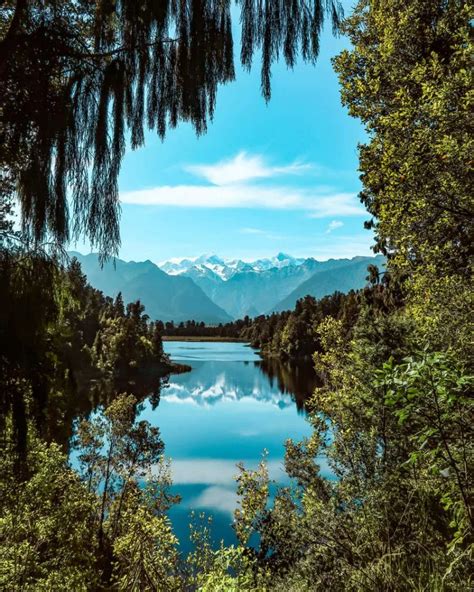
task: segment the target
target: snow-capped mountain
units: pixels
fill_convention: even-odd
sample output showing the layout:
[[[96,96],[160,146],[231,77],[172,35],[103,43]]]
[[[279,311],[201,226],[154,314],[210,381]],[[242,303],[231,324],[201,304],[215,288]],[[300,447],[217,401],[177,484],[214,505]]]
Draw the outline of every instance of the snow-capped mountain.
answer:
[[[257,260],[252,263],[252,266],[255,271],[266,271],[270,269],[275,268],[280,269],[286,267],[296,267],[302,264],[306,261],[306,258],[295,258],[289,255],[280,252],[275,257]]]
[[[238,259],[225,260],[215,255],[204,255],[191,259],[172,260],[162,264],[160,268],[170,274],[184,276],[192,279],[215,304],[235,318],[242,318],[246,315],[254,316],[285,308],[293,308],[298,297],[308,294],[320,297],[338,290],[345,291],[359,288],[365,285],[366,269],[369,263],[381,263],[381,258],[357,257],[350,259],[333,259],[321,262],[311,258],[296,258],[284,253],[278,253],[275,257],[246,261]],[[318,278],[305,289],[306,284],[313,276]],[[302,293],[298,292],[299,285],[304,285]]]
[[[198,273],[204,277],[209,277],[208,270],[219,277],[224,281],[228,280],[238,273],[249,272],[260,272],[267,271],[271,269],[281,269],[285,267],[296,267],[304,263],[307,260],[303,258],[295,258],[284,253],[279,253],[271,258],[258,259],[254,261],[248,262],[239,259],[225,260],[215,255],[203,255],[194,258],[172,259],[159,264],[160,268],[170,275],[178,275],[182,274],[194,276]]]
[[[244,261],[239,259],[225,260],[215,255],[204,255],[195,258],[175,259],[162,263],[159,267],[150,261],[138,262],[128,262],[117,259],[114,265],[111,261],[101,268],[96,254],[84,256],[79,253],[70,253],[78,258],[91,284],[113,298],[120,291],[126,301],[139,300],[145,304],[148,313],[152,319],[181,321],[194,320],[214,324],[248,316],[252,317],[277,311],[293,309],[297,300],[307,295],[319,298],[337,291],[345,292],[361,288],[366,284],[367,266],[372,264],[383,267],[384,257],[355,257],[351,259],[332,259],[322,262],[312,258],[300,259],[281,253],[272,258]]]

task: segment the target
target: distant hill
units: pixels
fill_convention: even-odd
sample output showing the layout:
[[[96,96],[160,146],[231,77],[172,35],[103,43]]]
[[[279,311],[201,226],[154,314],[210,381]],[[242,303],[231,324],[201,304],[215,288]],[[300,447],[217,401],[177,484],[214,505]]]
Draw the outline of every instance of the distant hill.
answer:
[[[176,263],[173,272],[189,277],[219,306],[225,310],[235,318],[241,318],[247,315],[252,317],[269,312],[301,285],[312,277],[315,273],[343,268],[349,266],[362,264],[365,268],[377,260],[373,257],[355,257],[351,259],[332,259],[321,262],[313,258],[299,259],[280,253],[275,258],[246,263],[237,260],[231,261],[231,266],[215,256],[206,259],[205,255],[193,261],[189,260]],[[344,291],[360,286],[360,281],[356,278],[356,285],[345,280],[343,271],[340,283],[336,272],[332,277],[332,281],[327,283],[326,292],[322,283],[323,293],[318,292],[322,297],[337,290]]]
[[[78,259],[91,285],[104,292],[108,296],[114,297],[121,291],[125,302],[139,299],[145,306],[147,314],[154,320],[172,321],[179,322],[189,320],[203,321],[209,324],[224,323],[231,320],[230,315],[217,305],[188,277],[177,275],[168,275],[156,265],[149,260],[142,262],[126,262],[122,260],[109,261],[101,268],[96,254],[83,255],[76,252],[69,253]]]
[[[77,257],[90,283],[107,295],[115,297],[120,290],[125,301],[141,300],[145,306],[150,318],[178,322],[189,320],[203,321],[209,324],[224,323],[246,315],[253,317],[275,311],[293,309],[298,299],[308,294],[318,298],[338,291],[345,292],[363,287],[366,283],[367,269],[368,264],[384,265],[384,257],[355,257],[351,259],[333,259],[321,262],[313,258],[297,259],[282,253],[273,258],[247,262],[239,260],[225,261],[215,255],[162,263],[160,267],[149,260],[140,262],[117,260],[107,262],[101,270],[97,254],[83,255],[73,251],[71,255]]]
[[[367,283],[367,268],[369,264],[376,265],[379,269],[383,269],[385,262],[385,258],[381,255],[372,258],[366,257],[357,257],[351,260],[347,264],[335,267],[331,269],[319,270],[307,280],[296,287],[291,293],[272,308],[270,312],[277,312],[294,309],[296,302],[305,296],[310,295],[316,298],[320,298],[338,291],[346,293],[353,289],[359,289],[364,287]]]
[[[252,269],[236,273],[226,281],[215,281],[211,284],[208,278],[200,277],[195,272],[192,276],[195,282],[219,305],[236,318],[241,318],[246,315],[253,316],[264,313],[314,273],[320,263],[312,259],[308,259],[305,263],[298,265],[285,266],[280,268],[276,267],[260,271]]]

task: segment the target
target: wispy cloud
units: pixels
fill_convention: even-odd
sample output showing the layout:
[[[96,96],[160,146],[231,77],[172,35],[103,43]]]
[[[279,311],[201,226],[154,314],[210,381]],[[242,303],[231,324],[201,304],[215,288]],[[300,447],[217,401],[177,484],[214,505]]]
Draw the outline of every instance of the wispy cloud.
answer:
[[[120,200],[124,203],[142,205],[170,206],[188,208],[238,208],[287,209],[299,209],[309,211],[311,217],[320,218],[330,216],[349,216],[366,214],[358,204],[354,193],[346,193],[318,194],[318,189],[293,188],[285,186],[275,187],[269,187],[242,185],[227,186],[223,187],[211,186],[179,185],[177,186],[160,186],[154,188],[122,193]]]
[[[334,220],[329,223],[329,224],[326,231],[327,234],[331,233],[332,231],[342,227],[344,226],[343,222],[338,220]]]
[[[262,229],[250,227],[244,227],[239,229],[239,231],[241,234],[258,236],[270,240],[282,240],[287,237],[280,234],[276,234]]]
[[[304,251],[306,253],[311,253],[313,257],[321,261],[333,258],[350,258],[358,255],[375,256],[371,248],[374,242],[372,232],[364,232],[356,234],[344,234],[336,233],[329,239],[325,234],[315,237],[314,243],[308,243]],[[294,256],[300,256],[301,254],[298,250]]]
[[[260,235],[265,235],[266,233],[267,232],[261,229],[249,227],[245,227],[240,229],[241,234]]]
[[[224,186],[243,183],[264,178],[271,178],[276,176],[301,174],[311,168],[311,165],[297,162],[282,166],[272,166],[266,163],[263,155],[250,155],[241,150],[237,155],[230,159],[222,160],[214,164],[208,165],[190,165],[184,166],[185,170],[199,177],[203,178],[212,184],[218,186]]]
[[[208,185],[188,184],[160,186],[146,189],[121,193],[121,201],[128,204],[166,206],[189,208],[240,208],[284,210],[306,210],[310,217],[319,218],[338,216],[357,216],[365,214],[355,194],[347,192],[341,192],[325,186],[294,186],[286,184],[268,184],[254,183],[257,179],[273,177],[279,175],[300,173],[311,165],[295,163],[283,166],[268,166],[261,155],[251,156],[240,152],[235,158],[212,165],[200,165],[186,166],[187,170],[207,180]]]

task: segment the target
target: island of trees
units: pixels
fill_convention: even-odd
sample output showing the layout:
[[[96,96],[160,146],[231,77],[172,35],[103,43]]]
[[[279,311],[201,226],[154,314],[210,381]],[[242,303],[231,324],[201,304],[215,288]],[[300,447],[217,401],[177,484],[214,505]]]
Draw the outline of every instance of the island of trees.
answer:
[[[473,587],[474,473],[472,338],[472,87],[472,3],[464,0],[360,0],[345,19],[336,1],[238,0],[242,27],[241,62],[249,67],[254,52],[262,50],[262,94],[269,100],[271,63],[281,54],[292,67],[298,54],[313,62],[318,55],[320,29],[326,17],[352,44],[334,60],[344,106],[367,127],[367,141],[359,147],[362,190],[360,195],[376,237],[376,249],[387,257],[387,275],[369,271],[370,284],[363,292],[300,301],[295,311],[243,321],[238,330],[267,353],[289,356],[311,355],[322,382],[311,397],[312,436],[303,442],[287,441],[285,467],[294,484],[280,489],[269,504],[270,481],[264,459],[255,472],[241,467],[236,488],[241,502],[234,519],[238,545],[214,549],[206,522],[195,521],[190,531],[195,550],[183,558],[167,512],[177,500],[170,493],[170,474],[158,431],[140,419],[140,377],[154,366],[153,380],[173,370],[162,351],[161,328],[147,319],[141,305],[108,299],[88,286],[75,261],[67,263],[61,252],[68,239],[85,233],[106,257],[115,253],[119,239],[117,177],[128,131],[134,148],[143,144],[145,124],[164,136],[167,127],[189,120],[201,134],[215,107],[218,86],[234,79],[231,3],[205,0],[175,2],[6,0],[0,4],[0,427],[0,588],[5,590],[238,591],[469,591]],[[337,479],[323,479],[317,463],[323,453]],[[12,225],[13,205],[20,203],[22,230]],[[67,458],[76,453],[78,470],[73,470]],[[104,414],[88,413],[101,404]],[[79,418],[71,441],[73,416]]]

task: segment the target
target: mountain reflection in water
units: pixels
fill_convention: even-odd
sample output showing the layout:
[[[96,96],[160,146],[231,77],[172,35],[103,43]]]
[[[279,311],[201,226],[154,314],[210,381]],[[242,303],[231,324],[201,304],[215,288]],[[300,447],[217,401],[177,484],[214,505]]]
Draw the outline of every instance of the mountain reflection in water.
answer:
[[[96,383],[80,407],[69,408],[63,417],[69,417],[68,427],[64,434],[55,434],[66,441],[70,439],[70,432],[74,419],[85,417],[92,411],[100,413],[116,392],[132,392],[141,402],[138,420],[146,420],[158,428],[165,447],[165,455],[170,458],[173,478],[173,492],[179,494],[182,501],[169,512],[183,552],[189,551],[189,515],[191,511],[204,512],[213,517],[212,534],[217,545],[221,539],[228,545],[236,542],[232,526],[233,513],[237,505],[235,477],[238,473],[237,464],[241,462],[248,468],[255,468],[266,450],[270,478],[280,485],[289,483],[284,468],[285,441],[289,438],[298,441],[310,435],[312,431],[304,410],[304,402],[316,385],[316,376],[310,364],[283,364],[275,360],[261,360],[256,351],[242,343],[207,342],[203,343],[165,342],[164,346],[173,361],[185,363],[193,367],[190,372],[170,376],[168,381],[157,378],[153,381],[134,380],[123,386],[113,385],[112,390]],[[322,473],[329,475],[325,460],[319,459]],[[71,458],[73,466],[77,452]]]
[[[187,403],[204,406],[214,405],[223,401],[238,401],[246,397],[250,397],[256,400],[273,404],[281,408],[297,406],[298,411],[303,411],[305,400],[311,393],[316,385],[316,377],[311,367],[306,368],[284,365],[275,360],[270,361],[244,362],[198,361],[193,363],[192,376],[182,375],[170,378],[169,385],[164,388],[160,398],[168,402]]]
[[[241,343],[207,342],[203,343],[165,342],[165,348],[173,360],[191,365],[191,372],[170,377],[168,385],[163,386],[158,407],[154,411],[148,403],[140,417],[159,427],[165,446],[165,453],[172,461],[174,492],[181,496],[182,502],[170,512],[174,527],[181,541],[181,550],[187,550],[189,516],[190,510],[203,511],[213,516],[212,532],[216,542],[222,539],[228,544],[236,542],[232,527],[232,516],[237,504],[235,476],[238,472],[237,463],[243,462],[246,467],[256,468],[266,449],[270,477],[280,484],[289,483],[284,470],[284,443],[289,438],[300,440],[312,433],[304,409],[304,402],[316,385],[316,377],[310,363],[297,365],[283,364],[275,360],[261,360],[256,351]],[[325,463],[321,460],[324,473]]]

